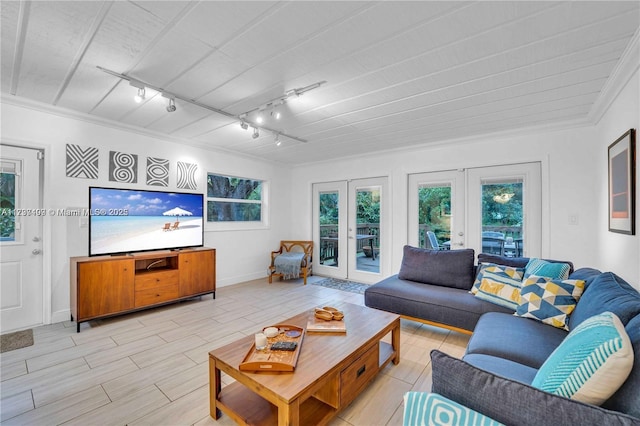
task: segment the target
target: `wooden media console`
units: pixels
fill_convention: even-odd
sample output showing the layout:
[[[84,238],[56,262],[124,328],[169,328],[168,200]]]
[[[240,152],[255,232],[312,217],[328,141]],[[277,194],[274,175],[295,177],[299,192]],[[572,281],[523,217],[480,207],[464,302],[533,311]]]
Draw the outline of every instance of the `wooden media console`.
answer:
[[[79,332],[81,322],[122,314],[157,306],[211,293],[215,299],[216,283],[215,249],[203,247],[176,251],[163,251],[145,252],[119,256],[75,257],[70,258],[71,304],[71,320],[77,322],[77,332]]]

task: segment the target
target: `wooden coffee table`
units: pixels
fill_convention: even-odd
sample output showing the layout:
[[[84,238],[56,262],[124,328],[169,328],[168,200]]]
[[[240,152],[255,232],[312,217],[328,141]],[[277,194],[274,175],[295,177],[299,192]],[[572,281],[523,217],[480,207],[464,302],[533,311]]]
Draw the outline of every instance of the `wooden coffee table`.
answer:
[[[240,424],[265,425],[310,425],[325,424],[359,395],[369,382],[391,361],[396,365],[400,358],[400,319],[398,315],[362,306],[345,303],[331,304],[344,311],[347,333],[305,333],[295,372],[248,372],[238,370],[239,366],[253,342],[253,335],[209,352],[210,387],[210,415],[217,420],[221,411]],[[310,310],[278,323],[306,327],[307,321],[314,313]],[[222,388],[221,381],[221,371],[237,380]],[[390,344],[381,340],[391,333]]]

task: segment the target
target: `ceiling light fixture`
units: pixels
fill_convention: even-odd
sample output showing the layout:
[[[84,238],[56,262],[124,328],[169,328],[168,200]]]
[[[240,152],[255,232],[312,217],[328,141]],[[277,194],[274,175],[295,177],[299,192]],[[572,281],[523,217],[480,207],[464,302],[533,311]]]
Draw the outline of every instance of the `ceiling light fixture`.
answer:
[[[139,88],[136,95],[134,97],[134,101],[137,103],[141,103],[145,98],[145,88]]]
[[[263,124],[264,120],[263,116],[261,115],[263,114],[258,114],[256,118],[256,123],[261,124]]]
[[[163,88],[135,79],[123,74],[98,66],[98,69],[112,76],[128,82],[132,86],[138,88],[138,96],[140,96],[140,102],[144,100],[146,88],[162,93],[164,97],[174,99],[173,104],[175,107],[175,98],[179,100],[210,111],[228,118],[232,120],[239,121],[242,128],[247,130],[250,125],[254,128],[253,138],[259,138],[259,128],[269,132],[283,136],[296,141],[304,143],[309,142],[305,139],[265,126],[261,126],[246,119],[249,113],[270,108],[279,105],[284,104],[287,98],[293,94],[297,96],[310,90],[312,90],[327,82],[323,81],[304,87],[290,90],[285,92],[283,96],[275,99],[262,106],[265,108],[256,108],[248,112],[237,115],[202,103],[194,99],[181,96],[177,94],[166,92]]]
[[[169,98],[168,106],[166,108],[168,112],[175,112],[177,108],[176,107],[174,98]]]
[[[276,146],[280,146],[282,142],[281,141],[279,138],[279,134],[276,133],[274,139],[275,144]]]

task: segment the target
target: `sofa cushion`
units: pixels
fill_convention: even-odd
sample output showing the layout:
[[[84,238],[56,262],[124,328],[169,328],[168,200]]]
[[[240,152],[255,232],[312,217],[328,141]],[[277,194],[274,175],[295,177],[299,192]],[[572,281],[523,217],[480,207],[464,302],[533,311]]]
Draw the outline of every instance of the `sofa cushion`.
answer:
[[[527,384],[531,384],[538,371],[537,369],[503,358],[482,354],[468,354],[463,357],[464,361],[476,367],[500,376],[506,378]]]
[[[452,425],[468,425],[499,426],[500,424],[492,419],[440,395],[435,393],[419,392],[407,392],[404,396],[403,426]]]
[[[432,391],[505,424],[524,426],[550,426],[579,424],[584,425],[640,425],[640,419],[625,414],[561,397],[540,390],[523,383],[507,379],[475,367],[462,360],[454,358],[434,349],[431,353],[432,369]]]
[[[491,266],[483,269],[479,277],[479,283],[472,288],[472,294],[481,299],[511,309],[515,311],[519,304],[523,270],[519,268],[513,268],[505,266]]]
[[[584,292],[569,320],[569,330],[573,329],[579,325],[582,321],[606,311],[614,313],[621,321],[625,325],[634,317],[640,314],[640,293],[621,278],[611,272],[605,272],[595,278]]]
[[[634,361],[633,368],[629,376],[624,383],[613,396],[602,405],[606,408],[627,413],[640,418],[640,324],[640,315],[637,316],[630,320],[625,329],[630,339],[634,353]]]
[[[563,280],[568,278],[570,271],[570,267],[567,263],[555,262],[548,262],[548,261],[536,258],[531,258],[525,268],[524,278],[527,278],[533,275],[547,277],[554,279],[559,279]]]
[[[576,270],[570,274],[569,279],[577,279],[585,281],[585,292],[588,287],[602,272],[596,269],[592,268],[584,267],[586,268],[580,268]]]
[[[600,405],[616,392],[627,378],[633,365],[633,351],[630,341],[620,320],[611,312],[605,312],[586,320],[574,329],[542,365],[531,384],[532,386],[551,393],[587,403]]]
[[[520,294],[520,303],[516,310],[516,315],[523,317],[535,319],[558,328],[562,328],[568,331],[568,317],[574,309],[584,289],[584,281],[580,280],[558,280],[532,275],[523,282]]]
[[[521,257],[517,257],[513,258],[509,257],[490,254],[482,253],[478,253],[478,263],[491,263],[508,266],[523,268],[525,268],[531,258]],[[573,263],[569,261],[558,260],[548,259],[542,259],[551,263],[567,263],[570,267],[570,274],[573,273],[574,269]]]
[[[472,354],[484,354],[506,359],[534,368],[538,369],[568,334],[566,331],[546,325],[534,320],[522,318],[507,314],[494,312],[483,315],[478,322],[473,334],[468,343],[465,356]]]
[[[403,251],[403,258],[398,276],[402,279],[422,283],[469,290],[473,283],[475,277],[474,254],[474,249],[452,250],[428,250],[405,245]]]
[[[487,312],[496,312],[513,313],[509,309],[478,299],[467,291],[454,288],[423,284],[412,281],[400,279],[397,274],[383,280],[378,283],[367,288],[364,294],[364,301],[366,306],[420,319],[461,328],[472,332],[481,315]]]

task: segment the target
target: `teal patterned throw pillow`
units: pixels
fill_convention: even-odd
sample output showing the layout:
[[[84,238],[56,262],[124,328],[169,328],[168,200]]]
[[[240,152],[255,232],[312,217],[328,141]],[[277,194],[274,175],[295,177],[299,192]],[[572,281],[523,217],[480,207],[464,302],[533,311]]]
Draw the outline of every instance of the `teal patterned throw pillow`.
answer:
[[[541,390],[583,402],[598,405],[602,404],[622,386],[632,370],[634,359],[633,347],[623,325],[617,316],[610,312],[605,312],[585,320],[573,330],[568,335],[543,364],[536,375],[531,385]]]
[[[570,265],[566,263],[550,262],[536,258],[531,258],[525,268],[524,278],[527,278],[532,275],[540,276],[555,279],[565,280],[569,277],[570,269]]]
[[[404,397],[404,411],[403,426],[451,425],[462,426],[498,426],[502,424],[482,414],[468,408],[462,405],[435,393],[417,392],[407,392]]]

